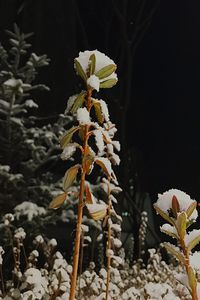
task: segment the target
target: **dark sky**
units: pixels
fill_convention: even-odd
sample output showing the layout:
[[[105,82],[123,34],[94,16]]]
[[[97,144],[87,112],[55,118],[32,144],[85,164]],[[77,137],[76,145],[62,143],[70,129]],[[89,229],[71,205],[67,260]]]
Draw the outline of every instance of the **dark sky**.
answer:
[[[135,124],[133,118],[129,117],[129,125],[135,127],[133,135],[130,139],[130,144],[135,145],[134,133],[136,136],[136,144],[139,150],[142,154],[143,166],[141,169],[141,175],[144,188],[145,189],[154,193],[158,191],[162,192],[169,188],[179,188],[189,193],[195,198],[200,200],[200,142],[199,138],[200,126],[199,110],[200,90],[200,20],[199,16],[200,6],[199,1],[161,1],[160,7],[154,17],[153,23],[138,50],[136,59],[137,63],[135,74],[136,105],[136,110],[135,114],[139,113],[141,120]]]
[[[199,1],[189,0],[176,1],[172,0],[161,0],[160,5],[154,16],[153,21],[136,53],[135,60],[132,85],[133,100],[127,118],[128,131],[127,131],[129,147],[137,151],[138,169],[142,190],[149,192],[154,195],[169,188],[180,188],[200,201],[200,142],[199,138],[200,126],[199,110],[200,90],[200,20],[199,16],[200,8]],[[73,59],[77,54],[79,49],[83,50],[87,43],[87,39],[83,41],[83,31],[78,20],[82,18],[87,29],[89,44],[98,49],[100,42],[98,37],[103,40],[102,31],[108,12],[103,10],[102,1],[83,1],[77,1],[79,8],[79,13],[75,10],[74,1],[55,1],[48,0],[38,1],[27,0],[25,10],[17,16],[16,9],[23,1],[7,0],[0,0],[0,14],[1,36],[4,29],[12,27],[12,23],[16,21],[25,32],[34,31],[35,35],[32,40],[34,51],[41,54],[46,53],[51,57],[51,64],[48,73],[43,72],[41,78],[51,86],[51,92],[45,101],[40,101],[41,111],[50,110],[54,112],[57,108],[61,109],[68,96],[73,93],[76,83],[73,68]]]

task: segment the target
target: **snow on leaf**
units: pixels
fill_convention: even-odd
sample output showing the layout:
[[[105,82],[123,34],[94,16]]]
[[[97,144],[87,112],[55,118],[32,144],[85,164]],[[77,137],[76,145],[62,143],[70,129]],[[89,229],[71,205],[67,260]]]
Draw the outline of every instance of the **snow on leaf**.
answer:
[[[70,143],[65,146],[67,147],[64,147],[63,152],[61,154],[61,159],[63,160],[67,160],[71,157],[72,157],[76,150],[77,146],[80,146],[76,143]]]
[[[178,238],[178,234],[176,229],[175,227],[170,225],[171,224],[164,224],[160,227],[160,231],[172,237],[177,239]]]
[[[86,107],[82,108],[79,108],[77,111],[77,120],[78,120],[80,125],[87,125],[91,123],[89,112],[86,108]]]
[[[94,203],[92,204],[86,204],[86,206],[92,219],[97,220],[95,221],[103,219],[107,214],[107,205],[103,204]]]
[[[107,105],[105,101],[101,99],[99,102],[100,102],[100,105],[102,113],[106,122],[110,121],[109,120],[109,113]]]
[[[74,102],[70,110],[72,114],[76,113],[78,109],[82,106],[85,100],[86,91],[82,91],[77,97],[74,101]]]
[[[196,201],[191,199],[190,196],[185,193],[184,192],[177,189],[170,189],[170,190],[165,192],[162,194],[158,194],[158,199],[156,203],[156,207],[157,207],[161,210],[167,214],[169,214],[169,212],[172,208],[172,198],[175,196],[177,199],[179,203],[180,208],[180,212],[184,212],[183,211],[187,212],[188,207],[189,208],[192,203],[196,203]],[[190,220],[192,219],[196,219],[197,217],[197,211],[195,210],[194,209],[189,218]]]
[[[109,159],[102,157],[97,157],[99,158],[95,158],[95,163],[99,165],[106,174],[110,177],[111,177],[113,172],[110,161],[109,160]]]
[[[67,195],[66,193],[63,193],[59,195],[53,199],[49,205],[49,208],[57,209],[58,208],[63,204],[66,199]]]
[[[71,185],[72,185],[76,178],[78,171],[80,167],[80,165],[78,164],[76,165],[71,167],[71,168],[66,171],[63,181],[63,190],[66,192]]]
[[[99,129],[95,129],[94,131],[93,129],[93,133],[95,137],[96,145],[98,148],[100,153],[102,153],[104,149],[105,145],[104,147],[104,142],[102,133]]]
[[[74,102],[78,96],[78,94],[77,94],[70,96],[67,102],[67,107],[65,111],[65,115],[68,114],[72,107],[74,103]]]

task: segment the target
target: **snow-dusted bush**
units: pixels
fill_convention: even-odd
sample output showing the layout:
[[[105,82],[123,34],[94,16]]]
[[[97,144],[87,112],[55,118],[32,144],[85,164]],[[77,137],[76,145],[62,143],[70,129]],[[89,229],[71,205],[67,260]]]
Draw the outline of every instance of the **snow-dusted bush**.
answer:
[[[165,248],[174,256],[185,269],[185,272],[176,276],[176,279],[180,281],[183,285],[187,287],[190,293],[193,300],[196,300],[200,299],[200,284],[197,280],[197,273],[200,269],[200,252],[196,252],[192,253],[192,251],[200,241],[200,229],[194,229],[188,232],[188,228],[192,225],[191,224],[195,223],[198,216],[197,208],[197,202],[191,199],[189,195],[179,190],[175,189],[171,189],[171,190],[159,195],[158,199],[154,206],[158,214],[160,214],[167,223],[166,223],[160,227],[161,231],[176,240],[177,246],[173,244],[169,243],[164,243]]]

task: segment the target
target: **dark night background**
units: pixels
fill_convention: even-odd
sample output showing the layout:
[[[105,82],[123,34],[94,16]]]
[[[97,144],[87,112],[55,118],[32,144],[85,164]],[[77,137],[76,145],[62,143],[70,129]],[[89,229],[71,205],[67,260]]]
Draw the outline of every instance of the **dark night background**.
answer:
[[[199,116],[200,82],[200,21],[199,14],[200,6],[198,1],[155,1],[115,1],[107,0],[97,1],[53,0],[31,1],[0,0],[0,37],[3,43],[6,39],[4,29],[11,29],[15,21],[24,32],[35,32],[32,39],[33,51],[39,54],[47,54],[51,60],[50,68],[42,70],[39,80],[49,85],[51,89],[50,93],[40,94],[37,100],[40,106],[39,115],[44,116],[54,115],[64,111],[67,98],[76,92],[78,80],[73,69],[73,59],[77,56],[79,51],[87,49],[97,49],[104,52],[118,64],[118,73],[119,79],[118,86],[109,91],[104,91],[101,96],[108,97],[112,118],[119,128],[119,138],[123,144],[121,173],[123,180],[123,186],[128,186],[128,180],[132,175],[139,191],[151,193],[152,201],[156,200],[157,193],[162,192],[170,188],[179,188],[198,200],[200,199],[200,143],[199,139],[200,123]],[[127,159],[127,152],[132,157],[131,164],[132,171],[127,169],[130,163]],[[140,16],[140,5],[144,5],[143,10]],[[122,175],[128,173],[129,178]]]

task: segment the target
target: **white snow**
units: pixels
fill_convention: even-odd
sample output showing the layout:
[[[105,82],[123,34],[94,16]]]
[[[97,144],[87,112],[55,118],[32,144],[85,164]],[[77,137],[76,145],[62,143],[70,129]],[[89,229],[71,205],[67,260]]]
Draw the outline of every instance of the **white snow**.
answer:
[[[72,157],[76,150],[76,148],[77,144],[73,143],[69,143],[65,148],[64,146],[63,152],[61,154],[61,159],[63,160],[67,160]]]
[[[180,212],[185,211],[186,211],[191,204],[195,202],[195,200],[192,200],[189,195],[188,195],[184,192],[177,189],[170,189],[170,190],[165,192],[162,194],[158,194],[158,199],[156,203],[155,204],[156,206],[166,213],[170,212],[169,211],[172,207],[172,200],[173,196],[176,196],[180,206]],[[196,219],[197,217],[197,210],[195,209],[189,219]]]
[[[99,100],[102,113],[106,122],[110,121],[109,120],[109,113],[107,105],[105,101],[101,99],[102,100]]]
[[[19,227],[21,228],[17,228],[15,231],[14,236],[15,239],[24,240],[26,236],[26,233],[22,227]]]
[[[121,146],[119,141],[112,141],[113,146],[114,146],[117,151],[120,151]]]
[[[18,219],[22,216],[26,216],[28,220],[28,221],[32,221],[33,218],[37,216],[45,215],[46,213],[46,211],[44,207],[41,207],[31,202],[25,201],[18,205],[14,208],[16,219]]]
[[[21,79],[18,79],[12,78],[10,79],[9,79],[3,83],[4,85],[9,87],[14,88],[21,86],[22,86],[23,83]]]
[[[190,263],[192,267],[196,270],[200,271],[200,252],[196,252],[198,251],[195,252],[189,256],[190,259]]]
[[[121,239],[120,241],[118,238],[115,238],[113,239],[114,245],[116,248],[120,248],[122,245]]]
[[[84,107],[85,108],[79,108],[77,111],[77,120],[78,120],[80,125],[89,125],[91,122],[88,110]]]
[[[87,80],[87,85],[89,86],[97,91],[99,91],[100,82],[99,78],[95,75],[91,75]]]
[[[94,131],[93,129],[93,133],[95,137],[96,145],[98,147],[100,154],[104,151],[104,142],[102,133],[99,129],[95,129]]]
[[[56,247],[57,246],[57,242],[56,239],[52,238],[54,239],[49,240],[48,245],[52,247]]]
[[[40,235],[39,235],[35,237],[35,242],[39,244],[43,244],[44,242],[44,240],[42,236]]]
[[[38,104],[37,104],[31,99],[25,101],[25,106],[31,108],[38,108]]]
[[[110,159],[111,159],[112,163],[115,165],[119,165],[121,160],[120,159],[120,158],[117,154],[113,153]]]
[[[85,225],[86,224],[81,224],[81,229],[84,233],[89,232],[89,226]]]
[[[117,224],[111,224],[111,229],[112,229],[117,232],[121,232],[121,225]]]

